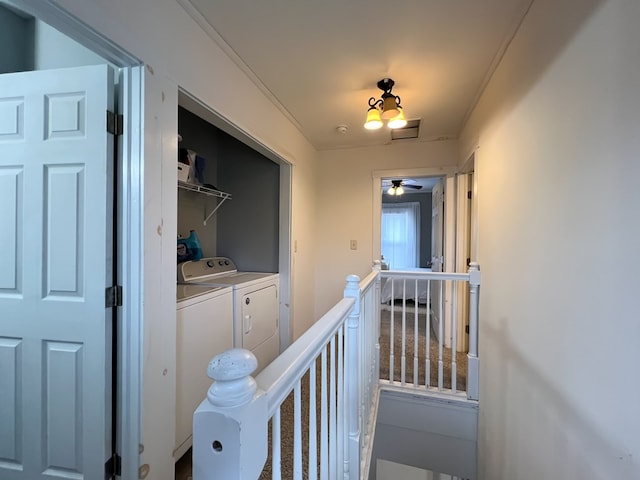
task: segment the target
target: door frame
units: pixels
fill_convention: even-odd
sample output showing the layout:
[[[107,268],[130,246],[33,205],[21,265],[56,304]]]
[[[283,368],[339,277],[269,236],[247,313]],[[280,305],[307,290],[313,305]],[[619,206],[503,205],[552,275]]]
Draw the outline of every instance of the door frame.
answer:
[[[455,176],[459,170],[457,166],[449,167],[436,167],[414,168],[387,170],[373,170],[372,175],[372,209],[373,213],[372,224],[372,261],[380,259],[381,251],[381,222],[382,200],[382,178],[431,177],[443,177],[445,200],[444,223],[444,237],[443,242],[444,262],[442,272],[455,272],[455,189],[456,185]],[[449,302],[445,307],[443,328],[445,345],[451,347],[452,310]],[[451,297],[450,285],[444,293],[447,299]]]
[[[143,186],[143,131],[140,127],[143,117],[143,71],[142,62],[71,15],[51,0],[5,0],[6,4],[35,17],[55,28],[65,35],[104,58],[120,70],[119,83],[116,99],[120,113],[124,118],[122,135],[118,139],[118,157],[115,162],[116,174],[114,193],[117,197],[117,218],[113,221],[117,231],[117,284],[122,286],[124,305],[119,307],[117,316],[118,348],[115,354],[118,360],[116,414],[116,449],[121,457],[121,478],[139,478],[139,450],[141,433],[142,367],[142,357],[143,275],[143,211],[144,207]],[[135,245],[139,248],[122,248]]]
[[[386,170],[376,170],[372,171],[372,225],[372,260],[380,260],[381,250],[381,225],[382,203],[382,178],[389,178],[420,177],[452,177],[457,171],[457,167],[453,166],[449,167],[435,167],[413,168]]]

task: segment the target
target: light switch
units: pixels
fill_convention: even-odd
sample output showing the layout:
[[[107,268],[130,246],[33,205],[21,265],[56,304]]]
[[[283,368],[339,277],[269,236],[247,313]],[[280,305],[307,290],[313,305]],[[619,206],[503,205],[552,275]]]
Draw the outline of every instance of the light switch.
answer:
[[[350,249],[353,250],[357,250],[357,240],[350,240]]]

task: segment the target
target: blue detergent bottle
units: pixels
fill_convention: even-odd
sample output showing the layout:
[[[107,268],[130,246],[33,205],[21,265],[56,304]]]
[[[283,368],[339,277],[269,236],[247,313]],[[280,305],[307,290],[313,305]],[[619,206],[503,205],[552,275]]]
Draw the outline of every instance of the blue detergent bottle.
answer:
[[[198,237],[195,230],[190,230],[190,235],[186,240],[186,244],[189,255],[189,259],[196,261],[201,259],[203,255],[201,245]]]

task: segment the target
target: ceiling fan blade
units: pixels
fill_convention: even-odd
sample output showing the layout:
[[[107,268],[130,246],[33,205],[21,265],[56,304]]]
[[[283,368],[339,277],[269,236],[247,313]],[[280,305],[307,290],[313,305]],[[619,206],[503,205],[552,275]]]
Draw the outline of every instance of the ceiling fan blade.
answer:
[[[422,187],[422,185],[402,184],[403,188],[421,189]]]

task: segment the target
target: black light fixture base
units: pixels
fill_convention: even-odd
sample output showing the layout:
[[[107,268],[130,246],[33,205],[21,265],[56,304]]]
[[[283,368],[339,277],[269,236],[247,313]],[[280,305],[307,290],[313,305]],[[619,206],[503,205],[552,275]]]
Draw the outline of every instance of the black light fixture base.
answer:
[[[395,83],[392,79],[388,78],[384,78],[377,82],[377,87],[383,91],[384,92],[390,92],[393,87]]]

